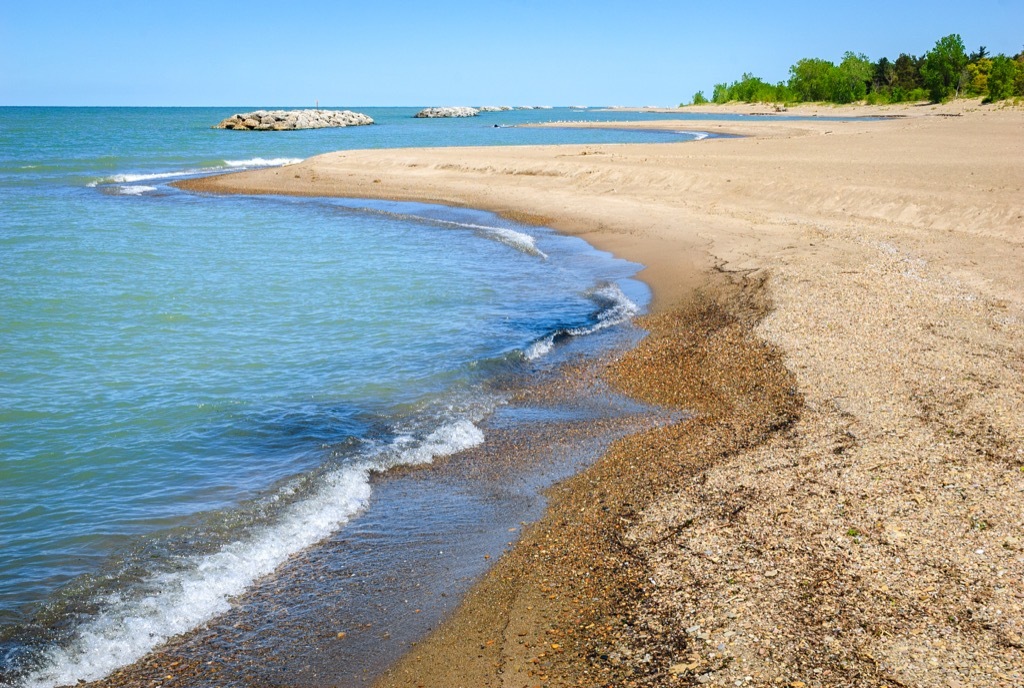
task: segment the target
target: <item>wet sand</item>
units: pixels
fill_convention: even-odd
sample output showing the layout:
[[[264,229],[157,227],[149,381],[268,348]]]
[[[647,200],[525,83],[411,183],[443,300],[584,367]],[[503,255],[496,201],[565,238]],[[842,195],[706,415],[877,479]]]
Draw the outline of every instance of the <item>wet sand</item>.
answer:
[[[186,188],[210,192],[330,195],[428,201],[483,208],[581,235],[593,244],[649,266],[641,275],[655,290],[655,314],[644,320],[651,336],[607,370],[607,377],[638,398],[693,411],[695,419],[621,440],[592,468],[552,489],[548,511],[471,591],[453,615],[381,679],[388,686],[659,685],[1022,685],[1024,676],[1024,248],[1024,111],[959,103],[938,108],[889,108],[903,117],[881,121],[709,122],[699,128],[749,136],[688,143],[338,152],[288,167],[183,183]],[[693,121],[652,125],[694,129]]]

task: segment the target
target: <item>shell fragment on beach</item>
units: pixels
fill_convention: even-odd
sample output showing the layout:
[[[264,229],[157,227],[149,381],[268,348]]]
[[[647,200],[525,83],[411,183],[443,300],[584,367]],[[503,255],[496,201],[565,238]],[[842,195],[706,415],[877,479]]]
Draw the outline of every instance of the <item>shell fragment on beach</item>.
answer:
[[[346,110],[329,110],[308,109],[304,110],[278,110],[270,111],[260,110],[255,112],[234,114],[213,127],[219,129],[271,131],[278,131],[370,125],[374,123],[373,119],[366,115]]]

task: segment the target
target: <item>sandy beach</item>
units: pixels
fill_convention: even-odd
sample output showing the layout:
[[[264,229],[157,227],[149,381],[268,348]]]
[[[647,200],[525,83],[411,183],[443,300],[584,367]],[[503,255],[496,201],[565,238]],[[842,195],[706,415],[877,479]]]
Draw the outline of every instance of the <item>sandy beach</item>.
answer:
[[[605,370],[606,377],[637,398],[691,411],[694,419],[620,440],[595,466],[552,490],[548,511],[473,589],[456,612],[381,679],[384,686],[524,686],[553,685],[1022,686],[1024,676],[1024,111],[963,101],[944,106],[792,109],[787,113],[829,116],[886,115],[881,121],[784,121],[770,115],[739,121],[629,123],[635,126],[743,134],[684,143],[347,151],[317,156],[295,165],[181,182],[178,187],[209,193],[284,194],[415,200],[486,209],[581,236],[596,246],[648,266],[640,275],[655,291],[648,339]]]

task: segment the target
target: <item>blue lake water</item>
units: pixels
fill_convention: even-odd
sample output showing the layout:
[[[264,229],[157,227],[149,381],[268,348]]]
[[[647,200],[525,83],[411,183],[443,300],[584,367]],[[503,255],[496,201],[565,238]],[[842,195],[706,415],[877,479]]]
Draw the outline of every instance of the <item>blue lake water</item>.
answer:
[[[176,633],[188,630],[228,608],[228,600],[292,555],[334,533],[363,508],[370,496],[370,474],[396,465],[423,463],[484,441],[479,424],[503,400],[484,384],[495,373],[557,357],[556,334],[600,335],[628,321],[647,301],[646,287],[630,278],[639,267],[592,249],[581,241],[472,210],[353,200],[205,197],[176,191],[165,183],[184,176],[281,164],[332,150],[382,147],[674,141],[696,138],[696,134],[494,127],[560,119],[647,120],[658,114],[555,110],[512,111],[459,120],[413,120],[417,108],[354,108],[378,121],[370,127],[273,133],[212,130],[210,126],[241,108],[0,108],[0,553],[0,683],[45,686],[98,678]]]

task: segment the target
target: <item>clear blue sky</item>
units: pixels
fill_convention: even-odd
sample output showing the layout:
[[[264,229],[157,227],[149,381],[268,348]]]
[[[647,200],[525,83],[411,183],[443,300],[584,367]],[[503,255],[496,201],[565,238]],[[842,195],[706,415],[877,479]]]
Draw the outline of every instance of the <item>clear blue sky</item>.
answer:
[[[686,1],[426,0],[415,2],[347,2],[343,0],[144,1],[3,1],[0,10],[0,105],[311,105],[317,98],[322,105],[601,104],[674,105],[748,70],[772,82],[787,78],[788,66],[803,56],[838,60],[845,50],[895,58],[901,51],[922,54],[942,35],[960,33],[970,51],[983,44],[992,52],[1018,53],[1024,46],[1024,0],[865,0],[846,3],[804,0],[785,3],[746,0]]]

